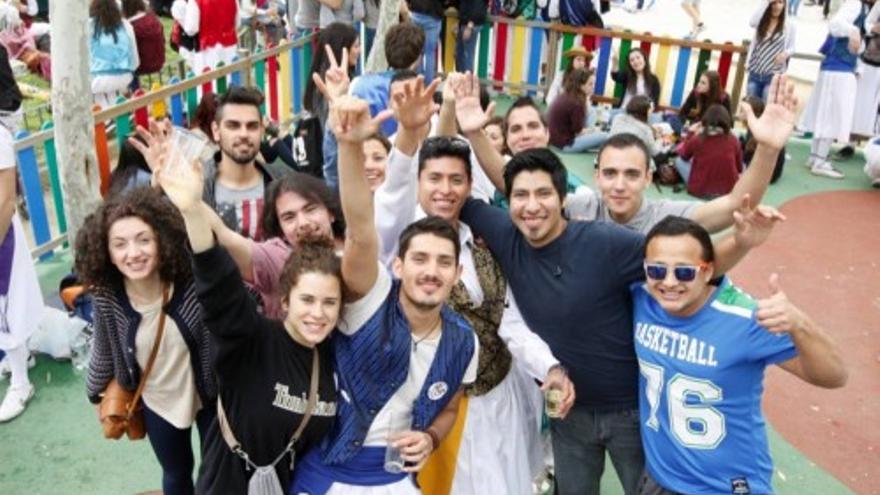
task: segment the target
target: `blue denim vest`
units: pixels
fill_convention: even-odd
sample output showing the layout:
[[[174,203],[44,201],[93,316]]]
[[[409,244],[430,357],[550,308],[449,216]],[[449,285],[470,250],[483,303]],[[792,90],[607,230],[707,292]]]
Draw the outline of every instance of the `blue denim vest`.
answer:
[[[395,280],[386,301],[364,326],[351,336],[338,333],[334,336],[334,345],[339,392],[336,421],[323,446],[322,461],[327,464],[339,464],[345,462],[359,452],[374,418],[406,379],[408,373],[412,339],[409,324],[398,302],[400,282]],[[413,430],[426,430],[458,390],[475,350],[474,332],[466,320],[444,305],[441,312],[442,334],[437,351],[419,395],[413,406]],[[436,397],[439,382],[446,383],[446,390],[440,397]],[[428,396],[431,387],[433,399]]]
[[[839,72],[854,72],[856,68],[858,54],[851,53],[848,48],[849,37],[834,37],[828,34],[819,52],[826,56],[820,64],[820,70],[824,71]],[[864,35],[864,25],[868,12],[867,6],[863,4],[861,11],[853,23],[859,30],[862,35]]]

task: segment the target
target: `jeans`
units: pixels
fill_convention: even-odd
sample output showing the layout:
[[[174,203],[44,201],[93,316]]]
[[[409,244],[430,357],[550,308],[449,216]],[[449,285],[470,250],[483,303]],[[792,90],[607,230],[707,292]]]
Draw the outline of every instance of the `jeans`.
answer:
[[[608,133],[604,132],[590,132],[590,133],[578,135],[575,139],[573,143],[561,149],[561,151],[568,153],[578,153],[585,152],[589,150],[598,149],[609,137]]]
[[[164,495],[190,495],[194,493],[193,479],[194,459],[191,444],[191,428],[181,430],[175,427],[145,405],[144,410],[145,425],[148,438],[163,472],[162,486]],[[216,408],[205,406],[196,414],[196,422],[201,442],[203,444],[208,427],[216,419]]]
[[[425,34],[425,42],[423,54],[423,68],[421,72],[425,76],[426,85],[434,79],[437,67],[437,50],[439,41],[442,19],[423,14],[412,12],[411,14],[412,22],[422,28]]]
[[[639,413],[638,409],[609,412],[594,412],[574,406],[564,420],[551,420],[551,428],[557,491],[557,495],[598,495],[600,491],[600,481],[604,468],[607,449],[626,495],[634,495],[644,468],[644,455],[641,442]]]
[[[331,190],[338,191],[338,166],[337,162],[338,156],[338,145],[335,136],[329,127],[324,130],[324,134],[322,143],[323,165],[323,176],[326,183]]]
[[[750,71],[748,75],[747,90],[747,95],[759,98],[766,102],[769,92],[770,84],[774,74],[757,74]]]
[[[788,14],[792,16],[796,16],[798,11],[801,0],[788,0]]]
[[[476,45],[480,26],[475,25],[472,29],[470,38],[465,41],[464,36],[466,25],[465,23],[459,23],[455,57],[456,71],[463,73],[467,71],[473,71],[475,56]]]
[[[675,166],[676,169],[679,173],[682,178],[682,180],[686,185],[688,182],[692,167],[692,162],[684,159],[680,157],[676,157]]]
[[[650,475],[646,468],[640,480],[637,493],[639,495],[681,495],[676,492],[671,491],[664,488],[660,485],[650,476]]]

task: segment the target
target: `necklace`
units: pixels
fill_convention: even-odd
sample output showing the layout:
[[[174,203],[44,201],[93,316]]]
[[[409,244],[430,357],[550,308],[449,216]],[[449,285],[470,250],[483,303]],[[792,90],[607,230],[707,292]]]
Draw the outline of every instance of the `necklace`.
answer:
[[[441,326],[442,318],[433,328],[420,337],[418,338],[412,337],[412,351],[414,354],[417,350],[417,346],[437,331]]]

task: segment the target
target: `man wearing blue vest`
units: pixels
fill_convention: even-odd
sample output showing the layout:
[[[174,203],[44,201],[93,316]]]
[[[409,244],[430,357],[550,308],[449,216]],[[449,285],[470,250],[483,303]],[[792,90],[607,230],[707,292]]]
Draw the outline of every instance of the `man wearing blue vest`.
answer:
[[[475,381],[479,343],[469,323],[444,305],[461,273],[459,235],[448,222],[430,216],[407,227],[400,236],[398,257],[393,262],[394,281],[378,260],[379,243],[374,222],[372,194],[366,181],[362,144],[391,113],[387,110],[371,119],[367,103],[351,96],[330,98],[330,124],[339,142],[342,209],[348,223],[342,269],[349,299],[334,342],[340,399],[336,424],[319,452],[314,450],[298,464],[291,493],[325,494],[368,493],[371,487],[382,487],[382,493],[420,494],[409,474],[420,470],[430,454],[453,426],[464,384]],[[386,472],[386,449],[397,448],[404,465],[401,472]],[[323,82],[319,86],[327,96]]]
[[[761,407],[765,368],[775,364],[808,383],[829,389],[843,386],[848,376],[843,361],[831,339],[810,317],[792,304],[781,290],[775,273],[770,278],[771,296],[756,301],[723,278],[717,286],[710,283],[716,274],[713,247],[707,230],[691,220],[679,217],[666,217],[647,234],[644,270],[647,280],[631,285],[634,308],[635,349],[639,364],[640,429],[646,457],[646,470],[640,485],[639,495],[714,494],[772,494],[772,466]]]

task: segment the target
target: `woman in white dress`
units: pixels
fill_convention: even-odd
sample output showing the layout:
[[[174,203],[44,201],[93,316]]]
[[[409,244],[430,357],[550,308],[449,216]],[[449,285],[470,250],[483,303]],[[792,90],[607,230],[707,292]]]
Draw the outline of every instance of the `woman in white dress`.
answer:
[[[34,387],[29,381],[27,372],[29,355],[27,341],[37,326],[43,306],[42,296],[22,225],[15,211],[16,187],[16,175],[13,145],[13,123],[21,101],[21,96],[13,79],[6,50],[0,46],[0,91],[0,348],[5,354],[5,362],[11,372],[11,383],[0,406],[0,422],[8,421],[20,415],[34,394]]]

